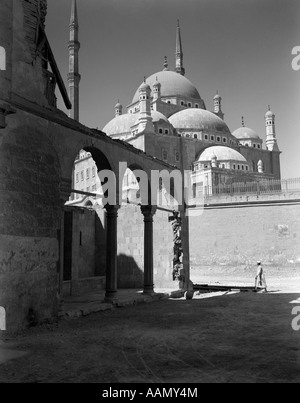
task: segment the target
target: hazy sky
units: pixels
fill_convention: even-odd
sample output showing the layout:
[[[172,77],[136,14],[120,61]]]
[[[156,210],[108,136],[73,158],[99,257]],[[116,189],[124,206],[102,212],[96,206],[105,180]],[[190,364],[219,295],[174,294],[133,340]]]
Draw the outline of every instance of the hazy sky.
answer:
[[[168,56],[169,68],[174,70],[175,58],[176,19],[180,19],[186,75],[197,88],[209,111],[213,108],[212,99],[217,89],[222,97],[226,123],[232,131],[241,126],[241,115],[245,117],[246,126],[251,127],[265,139],[264,115],[269,103],[276,116],[277,139],[282,153],[282,178],[300,177],[300,104],[299,97],[300,71],[296,72],[291,68],[293,47],[300,46],[300,0],[77,0],[80,26],[80,72],[82,76],[80,87],[80,121],[87,126],[102,129],[114,116],[114,106],[119,98],[125,108],[130,103],[143,78],[163,69],[163,57]],[[48,0],[48,15],[46,29],[56,59],[67,86],[68,55],[67,44],[68,40],[71,0]]]

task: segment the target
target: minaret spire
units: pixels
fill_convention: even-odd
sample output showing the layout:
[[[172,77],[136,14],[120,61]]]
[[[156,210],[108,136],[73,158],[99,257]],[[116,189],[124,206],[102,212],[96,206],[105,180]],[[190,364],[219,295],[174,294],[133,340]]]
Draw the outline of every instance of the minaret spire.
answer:
[[[80,47],[79,38],[79,28],[78,19],[77,4],[76,0],[72,0],[71,16],[70,23],[70,40],[68,45],[69,53],[69,72],[68,76],[69,90],[69,94],[70,100],[72,104],[72,108],[69,115],[73,120],[79,121],[79,85],[81,78],[79,71],[79,51]]]
[[[175,71],[180,74],[184,76],[185,74],[185,70],[183,66],[183,53],[182,49],[181,32],[180,28],[179,19],[177,21],[177,25],[176,44],[176,54],[175,52],[176,58],[176,66]]]

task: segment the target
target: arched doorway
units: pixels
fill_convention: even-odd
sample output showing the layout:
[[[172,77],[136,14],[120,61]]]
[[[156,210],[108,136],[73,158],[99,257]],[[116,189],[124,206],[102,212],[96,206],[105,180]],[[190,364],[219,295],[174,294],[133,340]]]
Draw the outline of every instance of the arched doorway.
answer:
[[[111,252],[107,240],[108,233],[107,210],[107,202],[110,198],[116,191],[116,180],[113,181],[113,189],[109,189],[109,178],[103,177],[100,173],[107,172],[109,176],[115,176],[109,160],[101,150],[93,147],[87,147],[79,151],[75,159],[72,174],[72,192],[65,206],[64,217],[63,271],[63,288],[62,292],[64,296],[70,295],[77,296],[105,289],[105,285],[107,281],[108,261],[107,255]]]

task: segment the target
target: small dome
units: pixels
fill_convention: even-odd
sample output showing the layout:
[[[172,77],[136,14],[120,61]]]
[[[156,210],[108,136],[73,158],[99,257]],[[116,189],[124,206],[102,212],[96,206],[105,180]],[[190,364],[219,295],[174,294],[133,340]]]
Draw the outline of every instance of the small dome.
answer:
[[[158,80],[161,85],[161,97],[177,96],[187,98],[191,98],[197,100],[201,100],[200,94],[192,83],[185,77],[175,72],[169,71],[161,71],[147,78],[146,83],[152,87]],[[135,103],[139,101],[139,88],[134,95],[132,103]]]
[[[140,86],[138,91],[140,92],[143,91],[147,91],[145,90],[151,91],[151,89],[149,85],[150,84],[148,84],[145,82],[143,82]]]
[[[118,101],[116,105],[115,104],[115,109],[122,108],[122,106],[120,102]]]
[[[204,150],[200,155],[198,159],[198,162],[209,162],[213,160],[215,160],[216,157],[219,162],[228,161],[233,161],[240,162],[245,164],[246,163],[247,165],[247,161],[245,157],[235,150],[228,147],[222,146],[213,146]]]
[[[221,97],[218,93],[214,96],[214,100],[221,99]]]
[[[242,127],[233,132],[233,135],[238,139],[242,140],[257,139],[261,140],[260,136],[253,130],[249,128],[245,127]]]
[[[176,113],[169,118],[170,123],[177,129],[202,130],[211,134],[231,134],[229,129],[225,122],[213,113],[206,110],[194,108],[188,108]]]
[[[154,82],[153,87],[161,87],[161,83],[159,82],[157,77],[156,76],[156,81]]]
[[[272,118],[276,115],[270,110],[269,109],[265,115],[266,118],[270,118],[271,117]]]

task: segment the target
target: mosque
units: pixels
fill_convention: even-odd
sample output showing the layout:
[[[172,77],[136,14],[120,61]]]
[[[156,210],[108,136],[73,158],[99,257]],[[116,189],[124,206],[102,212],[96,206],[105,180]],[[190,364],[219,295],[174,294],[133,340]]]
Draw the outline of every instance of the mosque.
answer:
[[[250,184],[264,183],[281,178],[280,167],[280,151],[277,143],[275,125],[275,115],[269,108],[265,115],[265,148],[263,137],[250,128],[246,127],[242,117],[242,126],[232,133],[224,119],[221,96],[217,93],[213,99],[213,110],[209,111],[198,90],[186,76],[183,60],[183,51],[180,26],[178,20],[176,36],[175,70],[170,70],[166,56],[162,71],[157,72],[147,78],[133,91],[134,95],[128,106],[124,108],[119,102],[115,105],[113,118],[101,130],[115,140],[122,140],[139,149],[182,170],[189,170],[194,191],[193,198],[217,194],[231,187]],[[71,117],[78,120],[79,112],[78,105],[80,76],[78,70],[79,47],[78,36],[78,16],[75,2],[71,18],[71,39],[69,44],[70,60],[69,87],[70,98],[73,105]],[[74,189],[88,193],[99,193],[101,186],[95,171],[95,166],[88,153],[81,151],[74,165]],[[128,172],[124,185],[126,189],[138,187],[133,175]],[[83,205],[88,199],[78,194],[70,198],[70,204]]]

